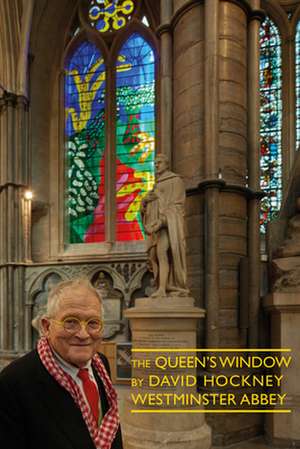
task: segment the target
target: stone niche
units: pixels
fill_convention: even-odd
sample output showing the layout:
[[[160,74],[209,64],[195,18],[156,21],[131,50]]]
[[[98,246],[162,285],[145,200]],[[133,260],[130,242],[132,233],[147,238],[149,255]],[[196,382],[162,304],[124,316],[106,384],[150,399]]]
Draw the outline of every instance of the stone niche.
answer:
[[[113,287],[113,281],[110,275],[104,271],[101,270],[95,274],[91,282],[101,295],[103,301],[104,321],[104,328],[103,339],[109,339],[114,337],[121,331],[122,323],[122,293]]]

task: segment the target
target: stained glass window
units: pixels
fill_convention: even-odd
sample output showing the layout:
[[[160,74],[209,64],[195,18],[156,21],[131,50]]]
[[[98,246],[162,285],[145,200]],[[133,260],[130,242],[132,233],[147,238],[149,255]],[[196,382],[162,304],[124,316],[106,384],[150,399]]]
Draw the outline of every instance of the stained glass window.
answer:
[[[260,161],[261,173],[260,182],[261,188],[266,194],[261,203],[261,212],[260,219],[261,231],[265,234],[267,222],[277,216],[280,207],[282,196],[282,156],[281,139],[282,117],[282,77],[281,44],[278,29],[272,21],[267,17],[262,24],[260,28]]]
[[[89,8],[89,19],[92,26],[100,32],[116,31],[125,26],[130,19],[135,9],[135,2],[132,0],[91,0]]]
[[[144,239],[141,218],[139,211],[141,201],[146,194],[148,190],[152,189],[154,181],[155,116],[155,59],[153,49],[141,35],[133,33],[122,47],[119,53],[116,69],[116,96],[117,106],[116,149],[117,163],[116,172],[117,180],[116,191],[117,213],[117,241]]]
[[[103,189],[104,175],[104,129],[105,67],[103,58],[98,48],[88,41],[81,43],[66,62],[65,69],[65,130],[66,152],[66,198],[68,222],[68,243],[86,243],[103,241],[105,237],[104,232],[104,193]],[[97,226],[91,228],[91,224],[97,219]]]
[[[296,150],[298,150],[300,145],[300,21],[299,21],[296,28],[295,44],[295,48],[296,78],[296,131]]]

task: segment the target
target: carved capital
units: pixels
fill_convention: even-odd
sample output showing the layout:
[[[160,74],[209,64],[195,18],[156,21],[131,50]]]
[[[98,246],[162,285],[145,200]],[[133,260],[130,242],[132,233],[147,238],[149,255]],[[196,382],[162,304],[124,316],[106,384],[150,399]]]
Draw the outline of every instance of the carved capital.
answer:
[[[171,34],[172,32],[172,28],[170,24],[165,24],[161,25],[157,28],[156,33],[159,38],[160,38],[162,34],[167,33]]]
[[[254,9],[256,10],[252,10],[251,15],[250,13],[249,21],[256,20],[263,22],[266,16],[264,10],[260,9]]]
[[[26,108],[27,110],[29,102],[26,97],[22,95],[18,95],[14,93],[6,91],[6,90],[0,87],[0,109],[3,107],[7,106],[14,107],[18,107],[23,106],[25,110]]]

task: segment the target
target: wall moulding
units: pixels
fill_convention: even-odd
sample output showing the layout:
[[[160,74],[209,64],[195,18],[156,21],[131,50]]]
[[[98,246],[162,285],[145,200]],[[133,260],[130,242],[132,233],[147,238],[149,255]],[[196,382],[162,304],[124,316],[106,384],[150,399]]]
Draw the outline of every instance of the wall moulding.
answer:
[[[252,13],[252,9],[248,0],[221,0],[221,2],[226,3],[232,3],[236,5],[245,11],[246,15],[250,18],[250,17]]]
[[[156,29],[156,34],[159,39],[161,35],[165,33],[170,33],[172,30],[172,28],[170,24],[164,24],[160,26]]]
[[[299,4],[299,0],[280,0],[279,3],[283,6],[287,6],[285,7],[297,5]]]
[[[200,4],[204,4],[204,0],[191,0],[177,10],[173,17],[171,21],[171,26],[173,29],[175,28],[177,24],[184,15],[193,8],[200,5]]]
[[[13,106],[20,105],[24,105],[25,108],[28,108],[29,104],[29,100],[24,96],[22,95],[18,95],[14,93],[3,90],[2,96],[0,98],[0,108],[7,105]]]
[[[266,16],[266,14],[264,10],[262,9],[254,9],[256,10],[252,10],[249,20],[251,21],[254,20],[260,20],[258,21],[263,22]]]
[[[221,179],[208,179],[204,180],[198,184],[198,188],[191,189],[187,192],[187,196],[191,196],[201,192],[203,192],[210,188],[218,188],[222,192],[231,193],[235,193],[244,196],[248,199],[257,199],[259,200],[265,196],[265,193],[261,191],[255,191],[247,187],[235,184],[229,184],[225,181]]]

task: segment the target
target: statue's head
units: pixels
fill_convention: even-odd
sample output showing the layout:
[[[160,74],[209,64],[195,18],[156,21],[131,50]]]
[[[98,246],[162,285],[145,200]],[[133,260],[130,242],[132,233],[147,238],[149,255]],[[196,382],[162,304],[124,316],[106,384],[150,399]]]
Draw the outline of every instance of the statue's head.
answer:
[[[167,170],[169,169],[169,160],[166,154],[158,154],[155,159],[155,167],[157,175],[159,175],[163,173]]]

